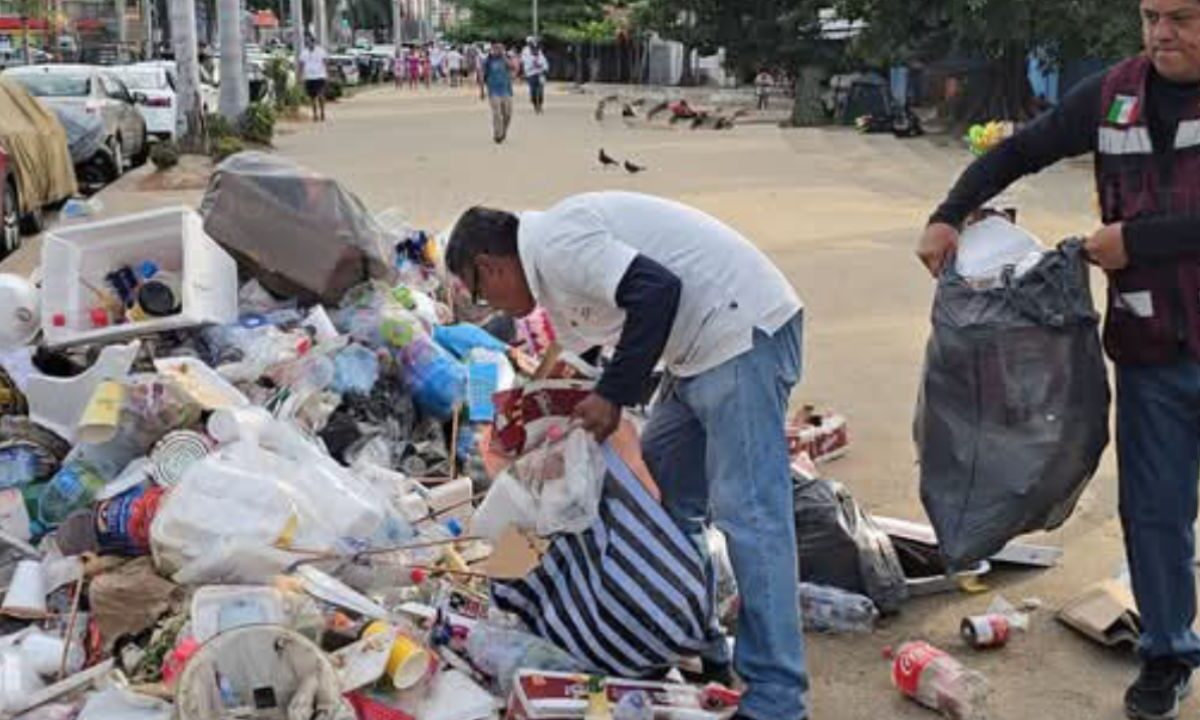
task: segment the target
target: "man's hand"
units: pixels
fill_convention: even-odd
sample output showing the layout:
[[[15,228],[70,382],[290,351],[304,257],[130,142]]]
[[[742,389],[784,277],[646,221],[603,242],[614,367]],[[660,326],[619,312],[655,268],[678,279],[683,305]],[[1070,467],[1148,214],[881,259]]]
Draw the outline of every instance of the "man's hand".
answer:
[[[1108,271],[1121,270],[1128,266],[1129,260],[1125,245],[1122,223],[1115,223],[1102,228],[1085,241],[1084,247],[1089,261]]]
[[[957,250],[960,233],[956,227],[944,223],[931,223],[926,228],[917,248],[916,254],[921,261],[935,278],[939,275]]]
[[[604,442],[618,427],[621,416],[621,408],[603,397],[596,393],[592,393],[577,405],[573,414],[573,418],[579,420],[583,429],[593,434],[597,442]]]

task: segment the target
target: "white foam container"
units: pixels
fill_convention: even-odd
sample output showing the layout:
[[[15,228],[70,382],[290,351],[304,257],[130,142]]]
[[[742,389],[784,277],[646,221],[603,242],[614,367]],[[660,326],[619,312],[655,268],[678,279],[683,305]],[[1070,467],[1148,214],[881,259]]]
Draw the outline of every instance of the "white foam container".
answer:
[[[46,234],[40,259],[43,274],[41,325],[46,344],[52,347],[101,342],[110,342],[140,335],[214,323],[232,323],[238,318],[237,263],[203,229],[200,215],[180,205],[87,224],[56,229]],[[105,275],[124,264],[135,268],[148,259],[164,270],[178,272],[181,278],[181,311],[175,315],[93,329],[87,322],[89,309],[96,305],[96,298],[80,279],[98,288],[107,288]],[[66,317],[66,324],[59,328],[52,323],[57,314]]]

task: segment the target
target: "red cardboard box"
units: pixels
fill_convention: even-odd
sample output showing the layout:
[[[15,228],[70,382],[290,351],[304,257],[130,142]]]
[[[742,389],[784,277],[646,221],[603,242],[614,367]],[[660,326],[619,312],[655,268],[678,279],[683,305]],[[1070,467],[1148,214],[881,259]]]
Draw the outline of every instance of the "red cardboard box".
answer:
[[[740,700],[740,693],[713,684],[704,688],[683,684],[610,678],[605,680],[604,686],[610,705],[615,706],[625,694],[639,690],[648,693],[655,710],[655,717],[664,720],[722,720],[733,715]],[[505,715],[506,720],[578,720],[584,717],[587,706],[589,675],[522,670],[518,672]]]

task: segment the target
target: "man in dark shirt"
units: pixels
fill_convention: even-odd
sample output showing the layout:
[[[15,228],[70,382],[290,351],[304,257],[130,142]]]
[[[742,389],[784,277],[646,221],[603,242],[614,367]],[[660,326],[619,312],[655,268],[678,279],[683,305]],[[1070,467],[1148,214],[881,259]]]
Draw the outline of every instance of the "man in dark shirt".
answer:
[[[1085,243],[1090,260],[1110,274],[1104,345],[1116,365],[1120,509],[1133,587],[1144,626],[1140,647],[1142,671],[1124,699],[1129,717],[1146,720],[1177,717],[1194,668],[1200,665],[1200,637],[1191,629],[1197,612],[1193,566],[1200,450],[1200,0],[1140,0],[1146,52],[1080,84],[1056,107],[970,166],[933,215],[918,248],[918,257],[935,276],[953,258],[961,227],[971,213],[1022,176],[1035,173],[1061,159],[1094,152],[1103,225]]]

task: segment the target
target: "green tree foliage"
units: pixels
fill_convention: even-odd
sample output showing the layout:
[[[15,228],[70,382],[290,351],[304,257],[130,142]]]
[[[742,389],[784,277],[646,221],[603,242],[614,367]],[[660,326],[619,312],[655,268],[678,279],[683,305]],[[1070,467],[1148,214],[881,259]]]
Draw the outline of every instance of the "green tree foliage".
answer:
[[[844,16],[865,20],[869,26],[852,48],[860,58],[874,64],[934,60],[951,56],[986,60],[987,70],[968,81],[968,100],[963,109],[964,119],[1025,118],[1033,111],[1031,94],[1025,76],[1026,58],[1034,51],[1041,53],[1051,65],[1082,57],[1117,58],[1136,51],[1141,41],[1136,0],[922,0],[838,0],[837,7]]]
[[[471,18],[454,29],[453,34],[457,40],[485,41],[496,40],[517,44],[532,33],[532,4],[530,0],[464,0],[458,3],[460,8],[468,10]],[[540,34],[545,38],[564,39],[592,23],[604,21],[604,3],[594,0],[538,0]]]

